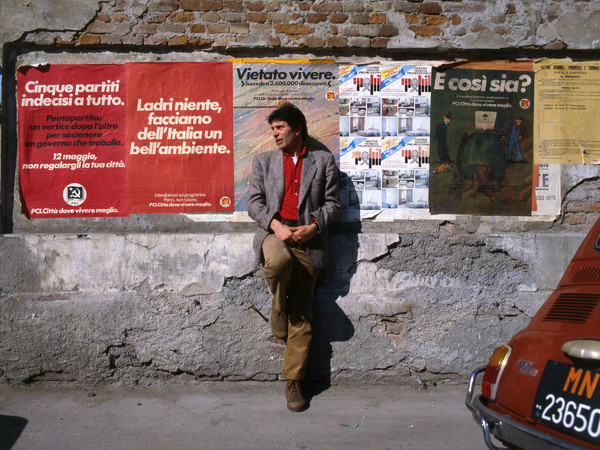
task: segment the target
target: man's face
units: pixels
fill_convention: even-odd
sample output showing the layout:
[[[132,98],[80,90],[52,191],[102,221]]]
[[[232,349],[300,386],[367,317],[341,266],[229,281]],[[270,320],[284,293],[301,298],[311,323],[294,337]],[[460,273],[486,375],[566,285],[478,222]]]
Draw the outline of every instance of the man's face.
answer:
[[[296,151],[302,142],[300,129],[293,130],[286,121],[278,120],[274,120],[271,124],[272,135],[275,140],[276,146],[283,151],[292,152]]]

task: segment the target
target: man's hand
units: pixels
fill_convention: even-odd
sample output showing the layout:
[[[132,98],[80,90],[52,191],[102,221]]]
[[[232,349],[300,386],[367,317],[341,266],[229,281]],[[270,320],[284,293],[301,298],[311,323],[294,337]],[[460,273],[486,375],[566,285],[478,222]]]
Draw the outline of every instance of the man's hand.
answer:
[[[284,242],[289,245],[297,245],[305,243],[318,233],[318,228],[317,224],[313,224],[294,227],[289,227],[276,219],[273,219],[270,225],[271,230],[273,230],[275,236]]]
[[[276,237],[288,244],[293,244],[295,241],[293,234],[292,229],[288,226],[276,219],[273,219],[270,224],[270,227],[273,231]]]
[[[318,233],[318,226],[315,222],[309,225],[305,225],[297,227],[291,227],[290,230],[293,234],[294,240],[295,242],[300,244],[309,241],[312,237]]]

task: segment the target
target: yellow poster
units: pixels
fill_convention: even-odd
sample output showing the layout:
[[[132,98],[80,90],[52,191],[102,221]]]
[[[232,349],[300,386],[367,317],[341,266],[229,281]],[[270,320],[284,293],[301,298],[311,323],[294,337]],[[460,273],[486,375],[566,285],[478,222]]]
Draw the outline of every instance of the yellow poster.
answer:
[[[535,62],[535,95],[536,139],[534,143],[534,162],[540,164],[600,164],[600,92],[600,61],[576,61],[564,60],[540,60]]]

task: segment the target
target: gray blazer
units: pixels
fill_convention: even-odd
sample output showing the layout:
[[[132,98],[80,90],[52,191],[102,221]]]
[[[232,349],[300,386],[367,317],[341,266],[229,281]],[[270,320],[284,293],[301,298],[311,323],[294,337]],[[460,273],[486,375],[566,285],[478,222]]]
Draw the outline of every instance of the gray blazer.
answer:
[[[306,252],[312,264],[319,269],[327,266],[329,255],[328,228],[334,221],[340,209],[338,171],[333,155],[326,149],[311,148],[307,147],[307,153],[303,163],[298,206],[299,225],[309,225],[315,217],[321,232],[305,243]],[[248,215],[259,224],[252,244],[256,254],[263,262],[262,249],[262,242],[270,232],[269,225],[272,219],[279,213],[284,194],[284,171],[282,150],[277,149],[254,156],[248,202]]]

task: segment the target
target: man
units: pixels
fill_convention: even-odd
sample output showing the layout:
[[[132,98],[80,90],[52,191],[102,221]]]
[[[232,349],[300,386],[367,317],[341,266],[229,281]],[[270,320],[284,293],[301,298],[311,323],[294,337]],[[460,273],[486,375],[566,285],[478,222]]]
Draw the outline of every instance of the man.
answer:
[[[413,166],[421,167],[421,163],[419,155],[419,150],[416,149],[412,149],[410,157],[407,163],[409,166]]]
[[[338,174],[334,158],[329,151],[307,144],[308,133],[305,116],[296,106],[286,102],[268,116],[268,121],[278,150],[261,153],[254,158],[248,203],[248,214],[259,225],[254,238],[254,249],[264,264],[265,279],[273,296],[270,322],[273,334],[280,339],[287,339],[281,376],[286,379],[286,396],[288,410],[301,411],[308,407],[300,387],[305,375],[311,338],[312,300],[319,269],[324,268],[328,261],[328,228],[333,222],[340,208]]]
[[[504,137],[508,137],[508,153],[507,160],[512,162],[512,151],[513,147],[515,150],[516,162],[524,162],[524,159],[521,153],[520,146],[520,141],[522,137],[522,125],[521,127],[523,121],[522,117],[518,117],[505,134]]]
[[[362,151],[360,160],[359,165],[364,166],[368,166],[370,169],[371,165],[370,156],[368,151]]]
[[[413,78],[411,79],[410,92],[413,93],[419,93],[419,85],[418,78]]]

